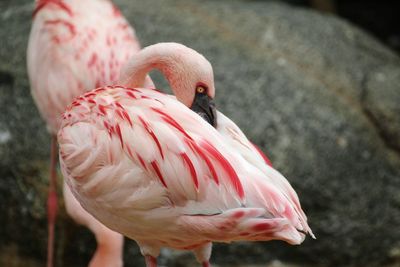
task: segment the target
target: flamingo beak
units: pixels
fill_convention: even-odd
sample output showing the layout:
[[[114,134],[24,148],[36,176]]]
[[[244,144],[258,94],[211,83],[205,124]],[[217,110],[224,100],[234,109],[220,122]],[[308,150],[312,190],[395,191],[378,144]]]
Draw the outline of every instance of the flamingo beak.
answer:
[[[214,127],[217,127],[217,117],[215,104],[212,98],[205,94],[196,93],[192,106],[190,108],[200,116]]]

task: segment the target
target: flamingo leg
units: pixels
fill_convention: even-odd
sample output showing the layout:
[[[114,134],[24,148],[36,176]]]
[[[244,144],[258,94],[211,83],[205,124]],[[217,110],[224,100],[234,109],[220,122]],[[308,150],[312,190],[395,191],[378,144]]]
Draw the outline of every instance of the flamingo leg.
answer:
[[[210,242],[207,243],[193,250],[193,252],[195,255],[199,263],[201,263],[202,267],[211,267],[209,260],[211,256],[212,247],[212,243]]]
[[[97,232],[95,230],[94,232],[96,236],[97,244],[96,252],[95,253],[89,264],[89,267],[106,267],[110,266],[117,267],[123,267],[123,236],[118,233],[114,232],[107,228],[101,225],[102,229],[98,229]]]
[[[146,267],[157,267],[157,259],[155,257],[148,255],[146,255],[145,258]]]
[[[54,254],[54,240],[55,224],[57,213],[57,196],[56,187],[57,181],[56,183],[57,176],[56,172],[57,156],[57,148],[56,137],[52,134],[51,141],[51,153],[50,172],[50,176],[48,196],[47,200],[48,230],[48,234],[47,257],[47,267],[53,267],[54,259],[53,260]]]
[[[64,194],[64,201],[66,210],[70,217],[74,219],[74,221],[87,227],[95,236],[97,243],[97,248],[92,258],[89,263],[88,267],[123,267],[123,249],[124,239],[122,235],[113,231],[102,224],[84,209],[83,208],[74,196],[64,180],[63,192]]]

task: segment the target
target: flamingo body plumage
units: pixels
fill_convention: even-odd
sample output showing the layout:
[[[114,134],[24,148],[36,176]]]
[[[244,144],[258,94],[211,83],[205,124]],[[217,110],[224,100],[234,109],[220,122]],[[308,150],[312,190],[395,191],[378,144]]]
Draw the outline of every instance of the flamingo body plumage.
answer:
[[[114,84],[118,79],[121,68],[140,47],[132,28],[111,1],[105,0],[37,0],[29,41],[27,54],[28,70],[32,94],[40,113],[47,123],[50,133],[57,134],[60,124],[60,115],[64,112],[66,107],[76,97],[91,89],[104,85]]]
[[[155,266],[153,260],[158,256],[160,248],[167,247],[193,251],[203,266],[208,266],[211,253],[211,242],[229,242],[242,240],[261,241],[279,239],[292,244],[300,244],[307,233],[312,235],[297,195],[286,179],[266,162],[262,155],[233,122],[221,113],[217,112],[218,123],[216,128],[190,109],[194,96],[193,90],[199,85],[207,87],[207,97],[215,97],[212,68],[208,61],[195,51],[181,45],[167,43],[154,45],[144,49],[134,56],[121,78],[121,86],[110,86],[97,89],[77,98],[63,115],[62,127],[58,134],[61,168],[64,176],[74,195],[86,210],[110,228],[137,241],[146,260],[147,266]],[[170,84],[176,98],[152,89],[137,87],[152,68],[157,68],[163,72]]]
[[[57,149],[54,139],[61,125],[61,115],[74,98],[93,88],[108,84],[114,84],[119,77],[121,68],[132,55],[137,52],[140,48],[133,29],[112,2],[107,0],[36,0],[27,53],[27,63],[32,95],[52,137],[52,147],[50,189],[48,200],[49,230],[48,253],[48,267],[53,266],[53,251],[54,227],[57,208],[56,185],[56,174],[55,170]],[[122,266],[123,237],[107,228],[85,211],[69,191],[68,187],[64,186],[64,197],[67,211],[74,220],[89,227],[95,234],[98,245],[97,250],[89,265],[93,267],[104,266]]]

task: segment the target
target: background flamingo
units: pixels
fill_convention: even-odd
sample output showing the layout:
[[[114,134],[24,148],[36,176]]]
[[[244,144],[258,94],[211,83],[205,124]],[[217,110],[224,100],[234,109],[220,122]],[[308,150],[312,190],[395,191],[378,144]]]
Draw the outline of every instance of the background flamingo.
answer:
[[[57,149],[55,137],[60,125],[60,116],[72,99],[90,89],[115,82],[119,74],[121,66],[140,48],[134,32],[128,23],[111,1],[101,0],[37,0],[33,14],[33,22],[29,41],[27,58],[28,64],[28,70],[32,95],[52,137],[51,148],[50,184],[47,204],[48,208],[49,229],[48,250],[48,266],[52,266],[53,260],[54,227],[57,210],[56,181],[56,161]],[[89,266],[122,266],[122,257],[123,237],[111,231],[102,225],[90,215],[85,212],[75,200],[67,187],[64,187],[66,210],[76,221],[89,227],[96,236],[98,247]]]
[[[155,266],[161,246],[193,251],[203,266],[209,266],[212,241],[227,242],[242,240],[265,240],[280,239],[292,244],[300,244],[307,233],[313,236],[294,190],[283,176],[269,165],[236,125],[221,113],[216,111],[212,101],[215,95],[212,67],[206,59],[196,52],[182,45],[171,43],[164,43],[147,47],[134,56],[121,79],[123,86],[106,87],[97,89],[77,98],[67,110],[59,134],[61,168],[68,185],[83,207],[107,226],[135,240],[139,244],[147,266]],[[160,70],[166,77],[177,99],[154,90],[139,88],[149,71],[154,68]]]

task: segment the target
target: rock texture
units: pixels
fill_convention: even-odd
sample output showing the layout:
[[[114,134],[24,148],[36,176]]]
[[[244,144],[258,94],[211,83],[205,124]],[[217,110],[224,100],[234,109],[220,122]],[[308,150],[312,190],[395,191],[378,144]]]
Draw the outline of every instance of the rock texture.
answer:
[[[270,1],[208,0],[145,0],[117,1],[117,3],[135,27],[143,45],[164,41],[181,42],[201,52],[210,60],[214,67],[219,109],[236,121],[249,137],[269,154],[275,167],[287,177],[297,191],[318,240],[305,240],[303,245],[294,247],[278,242],[225,245],[215,245],[212,261],[222,266],[233,266],[237,263],[260,264],[276,259],[301,265],[328,266],[380,266],[399,261],[400,235],[400,61],[398,56],[362,31],[335,17]],[[25,53],[33,4],[30,0],[2,0],[0,6],[0,152],[0,266],[42,266],[45,259],[46,220],[44,206],[49,148],[49,137],[30,96],[25,65]],[[77,227],[61,211],[57,232],[57,266],[85,266],[94,247],[94,240],[85,229]],[[165,252],[161,260],[166,266],[192,266],[185,260],[186,256]],[[126,250],[126,266],[138,266],[143,263],[133,242],[128,242]],[[155,72],[160,89],[166,87],[165,81]]]

